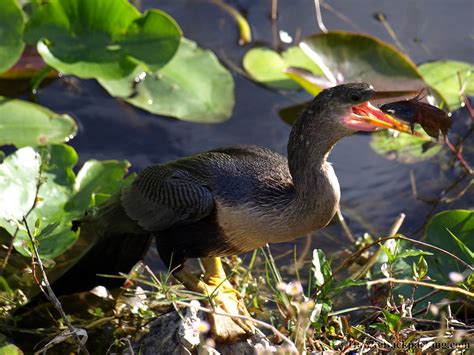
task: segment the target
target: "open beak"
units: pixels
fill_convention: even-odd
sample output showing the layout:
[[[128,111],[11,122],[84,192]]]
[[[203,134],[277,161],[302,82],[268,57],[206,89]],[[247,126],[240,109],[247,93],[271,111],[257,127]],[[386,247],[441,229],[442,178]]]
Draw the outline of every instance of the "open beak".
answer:
[[[374,131],[381,128],[392,129],[403,132],[412,134],[412,129],[408,125],[397,120],[393,117],[383,112],[375,106],[370,103],[370,101],[365,101],[367,102],[352,107],[352,112],[344,119],[344,123],[351,128],[360,131]],[[416,95],[419,91],[381,91],[375,92],[371,99],[371,100],[375,100],[392,98],[406,96],[411,96]]]

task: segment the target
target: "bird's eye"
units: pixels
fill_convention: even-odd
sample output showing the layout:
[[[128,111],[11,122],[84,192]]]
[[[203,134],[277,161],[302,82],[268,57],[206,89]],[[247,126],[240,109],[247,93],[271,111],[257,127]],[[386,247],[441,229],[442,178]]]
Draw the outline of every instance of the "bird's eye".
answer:
[[[361,99],[362,98],[360,94],[356,92],[351,92],[349,95],[350,100],[353,102],[359,102]]]

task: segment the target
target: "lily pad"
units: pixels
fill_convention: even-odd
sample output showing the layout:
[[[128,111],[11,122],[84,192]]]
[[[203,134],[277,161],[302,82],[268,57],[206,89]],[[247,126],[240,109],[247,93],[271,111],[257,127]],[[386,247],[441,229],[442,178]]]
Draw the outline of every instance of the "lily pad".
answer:
[[[423,79],[416,66],[409,58],[392,46],[374,37],[368,35],[341,31],[336,31],[309,36],[303,40],[300,47],[321,69],[329,80],[333,82],[366,82],[371,84],[378,90],[418,90],[425,86]]]
[[[122,187],[125,186],[133,180],[135,176],[134,174],[130,175],[124,180],[124,177],[128,170],[131,164],[127,161],[118,161],[112,160],[106,161],[88,160],[77,174],[74,186],[74,196],[68,202],[64,208],[68,211],[75,211],[80,213],[75,217],[80,217],[80,214],[89,207],[92,207],[93,202],[97,200],[93,197],[97,194],[109,196]]]
[[[72,169],[77,161],[77,155],[72,147],[65,145],[51,145],[38,148],[26,147],[18,150],[6,158],[0,166],[0,181],[3,181],[0,190],[0,200],[9,202],[8,207],[5,203],[0,206],[0,224],[12,237],[18,229],[14,244],[15,250],[26,257],[30,255],[30,240],[22,220],[27,214],[27,224],[39,243],[39,251],[41,256],[46,259],[52,259],[62,254],[74,244],[78,237],[78,233],[71,230],[72,220],[81,217],[90,205],[94,193],[111,194],[129,182],[134,176],[124,179],[129,163],[124,161],[108,161],[104,162],[92,161],[86,162],[76,177]],[[42,182],[37,192],[38,181]]]
[[[300,85],[296,82],[292,80],[285,74],[285,70],[290,67],[295,67],[304,69],[316,75],[322,75],[322,72],[318,65],[313,62],[299,47],[292,47],[280,54],[273,50],[266,48],[255,48],[248,51],[245,55],[243,61],[243,66],[247,72],[251,75],[253,79],[266,85],[279,89],[299,89]]]
[[[445,60],[446,61],[437,61],[424,63],[419,66],[419,70],[423,76],[425,80],[431,87],[436,89],[446,103],[450,110],[454,110],[460,107],[462,103],[462,99],[460,95],[460,79],[463,84],[465,84],[464,94],[469,95],[474,95],[474,65],[465,62]]]
[[[391,159],[395,159],[403,163],[414,163],[432,158],[441,151],[442,145],[432,142],[427,136],[427,139],[406,134],[400,134],[395,137],[389,130],[383,130],[372,134],[371,137],[370,145],[375,152]]]
[[[196,43],[190,40],[183,39],[175,57],[161,69],[157,73],[144,76],[142,69],[136,71],[128,77],[120,80],[99,80],[100,84],[113,96],[120,97],[133,105],[155,114],[164,115],[178,118],[187,121],[207,123],[215,123],[224,121],[230,117],[234,104],[234,82],[232,76],[219,62],[216,56],[210,51],[199,48]],[[136,82],[135,78],[141,75],[145,77],[142,81]]]
[[[310,103],[310,101],[290,106],[279,110],[278,113],[281,119],[290,125],[293,125],[297,118]]]
[[[0,9],[1,7],[0,16],[0,73],[5,71],[15,64],[20,57],[25,45],[23,41],[23,33],[25,20],[22,12],[16,0],[0,0]]]
[[[68,140],[74,137],[77,131],[77,126],[73,118],[65,114],[57,114],[42,106],[26,101],[14,99],[7,99],[0,96],[0,145],[11,144],[18,147],[42,145],[52,143],[60,143]]]
[[[179,45],[181,30],[171,17],[159,10],[149,10],[143,15],[126,0],[53,0],[44,3],[33,11],[25,30],[25,42],[30,43],[38,43],[38,51],[48,65],[66,74],[71,74],[84,78],[118,79],[130,74],[139,63],[151,70],[155,70],[168,62],[174,55]]]

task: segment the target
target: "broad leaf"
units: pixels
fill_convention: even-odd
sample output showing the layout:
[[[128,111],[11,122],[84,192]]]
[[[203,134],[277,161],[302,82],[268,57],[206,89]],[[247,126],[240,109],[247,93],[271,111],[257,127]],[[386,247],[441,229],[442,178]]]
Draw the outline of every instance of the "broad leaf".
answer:
[[[22,38],[24,27],[24,16],[16,0],[0,0],[0,73],[5,71],[15,64],[20,57],[24,47],[24,43]]]
[[[414,63],[402,53],[392,46],[374,37],[368,35],[338,31],[321,34],[313,35],[304,39],[300,46],[307,55],[318,64],[328,79],[334,82],[367,82],[371,84],[378,90],[404,90],[419,89],[424,87],[424,82]]]
[[[127,173],[130,166],[129,161],[118,161],[112,160],[106,161],[88,160],[83,166],[77,175],[74,187],[74,196],[70,199],[66,205],[66,211],[75,212],[76,217],[80,217],[80,214],[93,204],[94,200],[94,194],[104,194],[111,195],[123,186],[133,179],[134,175],[130,175],[129,179],[124,181],[124,177]]]
[[[464,94],[469,95],[474,95],[474,65],[465,62],[444,60],[446,61],[437,61],[424,63],[419,66],[419,70],[423,76],[424,80],[432,87],[436,89],[441,97],[447,104],[450,110],[454,110],[462,105],[462,99],[460,94],[461,90],[461,84],[465,85]]]
[[[374,151],[381,155],[383,155],[390,159],[395,159],[403,163],[414,163],[431,158],[441,151],[443,145],[432,142],[429,138],[425,139],[407,134],[400,134],[395,137],[389,130],[384,130],[372,134],[370,144]]]
[[[222,122],[229,118],[232,112],[234,104],[234,83],[231,74],[221,65],[216,57],[211,51],[201,49],[192,41],[183,39],[177,53],[167,65],[154,74],[148,75],[136,85],[135,79],[143,70],[137,71],[127,78],[120,80],[100,80],[101,85],[113,96],[121,97],[131,104],[153,113],[163,115],[175,117],[187,121],[209,123]]]
[[[59,143],[67,141],[75,136],[77,130],[77,126],[75,122],[69,115],[63,114],[64,115],[57,114],[42,106],[26,101],[14,99],[7,99],[0,96],[0,145],[11,144],[17,147],[32,146],[54,143]]]
[[[0,205],[0,225],[12,236],[18,228],[14,244],[15,249],[24,256],[30,255],[30,239],[22,220],[24,216],[28,215],[27,219],[28,227],[39,243],[39,251],[41,256],[46,259],[52,259],[60,255],[74,244],[78,236],[77,232],[71,230],[72,220],[80,218],[91,204],[93,193],[112,194],[133,178],[124,179],[129,163],[124,161],[108,161],[104,162],[92,161],[86,162],[76,178],[72,169],[77,161],[77,155],[72,147],[65,145],[50,145],[35,149],[28,147],[20,149],[6,158],[0,166],[0,180],[6,182],[0,185],[0,200],[10,203]],[[38,182],[40,182],[38,192],[37,191]]]
[[[472,263],[470,257],[464,252],[463,247],[471,251],[474,250],[474,212],[467,210],[449,210],[437,214],[432,218],[427,226],[426,233],[426,242],[437,246],[454,254],[468,263]],[[463,271],[464,267],[448,256],[442,255],[438,253],[439,258],[427,258],[427,262],[434,261],[439,268],[440,272],[446,276],[451,271]],[[453,234],[457,238],[452,238]],[[458,239],[462,245],[457,241]]]
[[[118,79],[129,75],[139,63],[154,71],[168,62],[173,56],[178,48],[181,32],[174,20],[166,14],[158,10],[149,10],[143,15],[132,5],[125,0],[53,0],[44,3],[33,12],[25,30],[25,40],[29,43],[38,43],[38,51],[48,65],[66,74],[71,74],[84,78]]]
[[[285,70],[290,67],[295,67],[304,69],[316,75],[322,75],[320,68],[307,56],[297,47],[292,47],[280,54],[273,50],[266,48],[255,48],[248,51],[245,55],[243,61],[243,66],[247,72],[251,75],[253,79],[266,85],[279,89],[299,89],[300,85],[296,82],[292,80],[285,74]]]

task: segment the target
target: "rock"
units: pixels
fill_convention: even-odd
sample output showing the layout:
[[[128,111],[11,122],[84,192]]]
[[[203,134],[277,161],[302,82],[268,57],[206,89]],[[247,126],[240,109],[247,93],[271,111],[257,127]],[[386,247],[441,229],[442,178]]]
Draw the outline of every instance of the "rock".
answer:
[[[277,352],[277,347],[272,344],[262,332],[257,332],[248,338],[239,340],[231,343],[217,343],[211,338],[206,340],[202,333],[198,330],[203,322],[207,322],[206,315],[192,307],[182,310],[183,314],[181,316],[175,311],[161,315],[151,323],[149,332],[133,345],[133,350],[137,353],[145,355],[169,354],[178,355],[186,355],[190,354],[205,355],[238,355],[271,354]],[[123,354],[131,354],[130,349],[125,349]],[[198,305],[199,301],[192,301]]]

